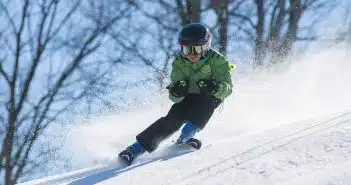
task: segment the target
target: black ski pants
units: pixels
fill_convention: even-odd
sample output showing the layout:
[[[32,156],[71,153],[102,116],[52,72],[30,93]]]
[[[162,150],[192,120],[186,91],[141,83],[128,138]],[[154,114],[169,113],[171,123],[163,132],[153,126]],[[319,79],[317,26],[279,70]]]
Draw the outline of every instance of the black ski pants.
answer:
[[[167,138],[180,129],[184,122],[186,120],[190,121],[193,125],[198,127],[199,129],[203,129],[211,117],[214,111],[219,105],[222,102],[212,96],[200,94],[188,94],[181,102],[173,104],[166,116],[162,117],[156,121],[139,134],[136,137],[137,141],[143,146],[146,151],[150,152],[154,151],[163,140]]]

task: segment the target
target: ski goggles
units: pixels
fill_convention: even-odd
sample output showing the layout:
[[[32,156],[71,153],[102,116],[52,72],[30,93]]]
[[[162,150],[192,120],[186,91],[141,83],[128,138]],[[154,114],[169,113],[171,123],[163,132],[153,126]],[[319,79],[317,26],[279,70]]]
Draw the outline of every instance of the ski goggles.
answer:
[[[201,55],[201,54],[209,49],[211,44],[211,41],[208,42],[202,45],[191,45],[181,44],[181,53],[185,56],[187,56],[191,54],[196,55]]]
[[[201,54],[203,50],[203,46],[199,45],[194,46],[186,45],[181,45],[181,50],[182,54],[186,56],[192,54],[197,55]]]

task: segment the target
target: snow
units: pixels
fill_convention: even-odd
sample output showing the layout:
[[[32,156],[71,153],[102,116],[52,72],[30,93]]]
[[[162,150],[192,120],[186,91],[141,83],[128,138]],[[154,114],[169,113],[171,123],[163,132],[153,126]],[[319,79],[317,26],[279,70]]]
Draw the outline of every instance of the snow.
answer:
[[[170,146],[172,141],[179,133],[166,140],[157,151],[141,156],[129,167],[124,167],[115,160],[116,154],[134,140],[135,135],[159,117],[167,112],[170,103],[166,101],[152,107],[144,107],[128,113],[106,117],[98,118],[90,124],[79,124],[70,130],[65,150],[73,157],[76,166],[81,166],[82,170],[67,173],[23,183],[21,185],[89,185],[93,184],[110,185],[128,185],[184,184],[219,185],[294,185],[298,184],[319,185],[351,185],[351,173],[349,169],[351,164],[351,97],[350,74],[351,64],[341,48],[331,48],[326,51],[321,52],[302,58],[285,72],[270,72],[247,76],[243,75],[235,76],[235,88],[233,96],[228,99],[224,106],[217,111],[206,128],[198,136],[203,142],[203,149],[196,151],[185,149],[176,150]]]

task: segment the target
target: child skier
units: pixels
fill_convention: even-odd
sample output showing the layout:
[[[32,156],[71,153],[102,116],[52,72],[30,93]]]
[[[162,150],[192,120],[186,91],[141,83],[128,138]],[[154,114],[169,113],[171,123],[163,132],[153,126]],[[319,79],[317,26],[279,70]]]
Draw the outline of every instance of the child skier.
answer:
[[[180,31],[178,41],[180,45],[181,52],[175,56],[172,65],[172,69],[170,77],[171,83],[167,88],[169,91],[169,97],[174,103],[165,117],[162,117],[136,136],[136,142],[128,147],[119,154],[119,158],[129,164],[138,156],[142,154],[146,151],[151,153],[158,147],[159,143],[181,128],[181,126],[185,123],[180,135],[176,143],[179,144],[186,143],[197,149],[201,148],[201,142],[194,138],[195,133],[203,129],[209,120],[215,110],[223,101],[227,97],[232,93],[232,85],[230,72],[231,65],[225,57],[211,48],[211,44],[212,36],[208,28],[199,23],[191,23],[186,26]]]

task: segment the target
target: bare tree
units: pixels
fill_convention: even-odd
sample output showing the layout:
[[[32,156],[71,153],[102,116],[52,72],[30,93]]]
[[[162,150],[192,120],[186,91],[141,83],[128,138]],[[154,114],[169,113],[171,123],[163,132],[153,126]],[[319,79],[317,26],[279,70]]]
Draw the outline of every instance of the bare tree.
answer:
[[[278,63],[283,61],[291,51],[294,43],[299,40],[312,40],[317,39],[313,36],[309,37],[299,37],[299,33],[302,29],[311,29],[318,20],[311,16],[307,17],[309,11],[313,11],[316,16],[319,12],[332,7],[335,2],[323,0],[254,0],[253,3],[249,1],[242,3],[239,12],[236,8],[235,11],[229,10],[229,14],[239,29],[241,31],[247,36],[248,40],[254,42],[254,59],[256,65],[262,65],[267,56],[270,56],[269,61],[272,63]],[[309,24],[304,28],[301,25],[301,21],[304,15],[306,19],[310,19]],[[247,10],[252,8],[255,12]]]
[[[101,1],[97,2],[92,0],[82,2],[78,0],[70,1],[58,0],[36,1],[22,0],[24,1],[0,1],[0,17],[2,21],[0,39],[1,50],[0,55],[0,82],[1,86],[0,95],[0,137],[2,141],[0,145],[0,177],[4,177],[3,185],[13,185],[22,177],[30,173],[37,164],[35,159],[45,154],[45,151],[33,151],[37,141],[49,125],[56,122],[68,112],[81,100],[89,96],[96,97],[107,92],[97,90],[106,85],[106,77],[116,63],[120,62],[121,55],[113,55],[114,59],[100,55],[101,48],[106,44],[106,34],[113,25],[122,20],[128,12],[129,6],[123,1]]]

